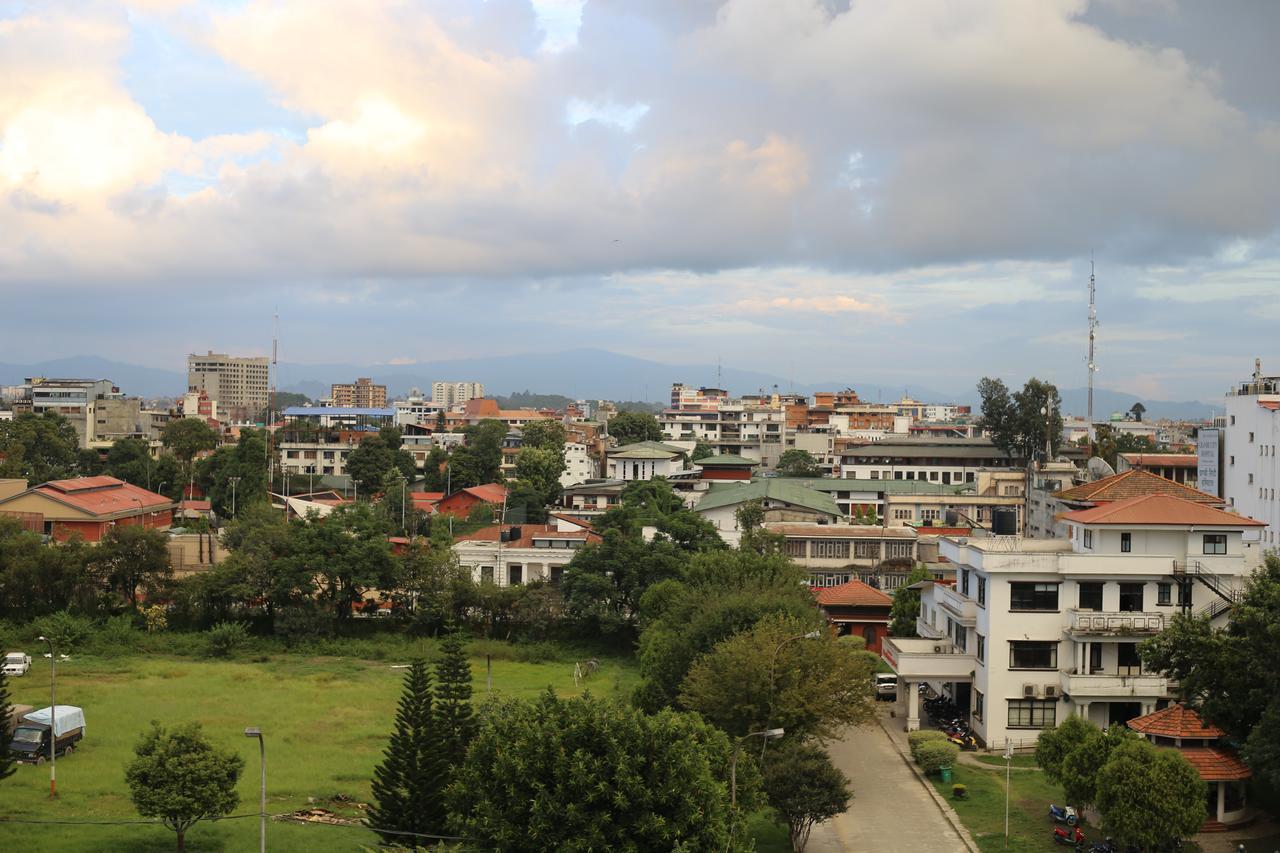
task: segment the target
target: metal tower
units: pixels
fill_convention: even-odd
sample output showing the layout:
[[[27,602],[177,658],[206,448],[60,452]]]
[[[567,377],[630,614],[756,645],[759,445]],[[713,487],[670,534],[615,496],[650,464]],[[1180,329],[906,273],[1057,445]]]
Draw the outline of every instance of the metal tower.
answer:
[[[1089,337],[1087,366],[1088,370],[1088,396],[1087,401],[1088,435],[1091,442],[1094,437],[1094,375],[1097,371],[1095,360],[1095,346],[1096,328],[1098,324],[1096,306],[1095,280],[1093,260],[1091,258],[1091,272],[1089,282]]]

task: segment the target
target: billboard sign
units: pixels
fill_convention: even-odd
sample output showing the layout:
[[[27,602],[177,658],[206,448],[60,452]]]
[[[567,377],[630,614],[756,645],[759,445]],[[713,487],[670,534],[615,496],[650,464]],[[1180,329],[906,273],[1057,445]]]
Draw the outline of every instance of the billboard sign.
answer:
[[[1220,440],[1221,430],[1217,428],[1201,428],[1197,436],[1197,485],[1200,490],[1221,497],[1220,464]]]

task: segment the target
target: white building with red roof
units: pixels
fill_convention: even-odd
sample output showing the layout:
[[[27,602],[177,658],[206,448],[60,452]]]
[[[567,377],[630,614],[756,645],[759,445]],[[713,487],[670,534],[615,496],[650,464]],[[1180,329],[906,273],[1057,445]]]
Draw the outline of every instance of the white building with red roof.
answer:
[[[111,477],[99,476],[47,482],[0,500],[0,514],[17,516],[23,518],[57,541],[65,541],[77,533],[87,542],[98,542],[114,524],[142,524],[152,529],[167,530],[171,525],[175,504],[166,497]]]
[[[492,525],[457,538],[452,546],[461,566],[470,569],[474,582],[491,582],[501,586],[513,586],[540,580],[558,585],[564,569],[579,549],[603,540],[587,523],[558,515],[552,515],[548,524]]]
[[[1040,540],[1017,537],[942,537],[939,554],[957,566],[955,587],[932,585],[922,590],[917,639],[887,639],[884,654],[905,687],[909,727],[919,726],[918,683],[948,695],[970,715],[975,734],[991,748],[1032,745],[1040,732],[1074,713],[1101,727],[1124,723],[1165,706],[1172,696],[1167,678],[1142,666],[1137,645],[1163,630],[1177,611],[1224,620],[1260,557],[1256,535],[1263,523],[1204,504],[1166,494],[1146,494],[1065,514],[1066,540]]]

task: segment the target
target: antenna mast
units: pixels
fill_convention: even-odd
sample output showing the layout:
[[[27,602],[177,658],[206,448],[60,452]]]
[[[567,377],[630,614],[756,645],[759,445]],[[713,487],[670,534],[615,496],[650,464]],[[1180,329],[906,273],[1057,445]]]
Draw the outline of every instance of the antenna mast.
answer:
[[[1088,398],[1087,402],[1088,434],[1091,443],[1094,437],[1094,375],[1097,370],[1095,359],[1095,339],[1097,323],[1094,265],[1091,257],[1091,272],[1089,282],[1089,327],[1088,366]]]
[[[272,449],[273,434],[271,428],[273,421],[273,413],[277,407],[278,353],[278,312],[273,315],[273,336],[271,370],[271,380],[270,397],[264,433],[268,456],[268,478],[269,490],[274,482],[274,464],[275,458]]]

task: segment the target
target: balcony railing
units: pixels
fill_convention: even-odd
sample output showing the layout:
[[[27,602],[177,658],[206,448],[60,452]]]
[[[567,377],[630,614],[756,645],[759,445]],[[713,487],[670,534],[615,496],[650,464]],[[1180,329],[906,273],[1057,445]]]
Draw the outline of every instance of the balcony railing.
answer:
[[[1070,621],[1068,631],[1073,634],[1108,635],[1152,635],[1163,631],[1166,626],[1166,614],[1161,612],[1098,611],[1069,610]]]
[[[1138,666],[1114,668],[1110,671],[1104,671],[1081,675],[1073,670],[1060,673],[1060,684],[1064,693],[1074,698],[1100,697],[1163,696],[1169,692],[1170,684],[1168,679],[1159,674],[1143,672]]]

